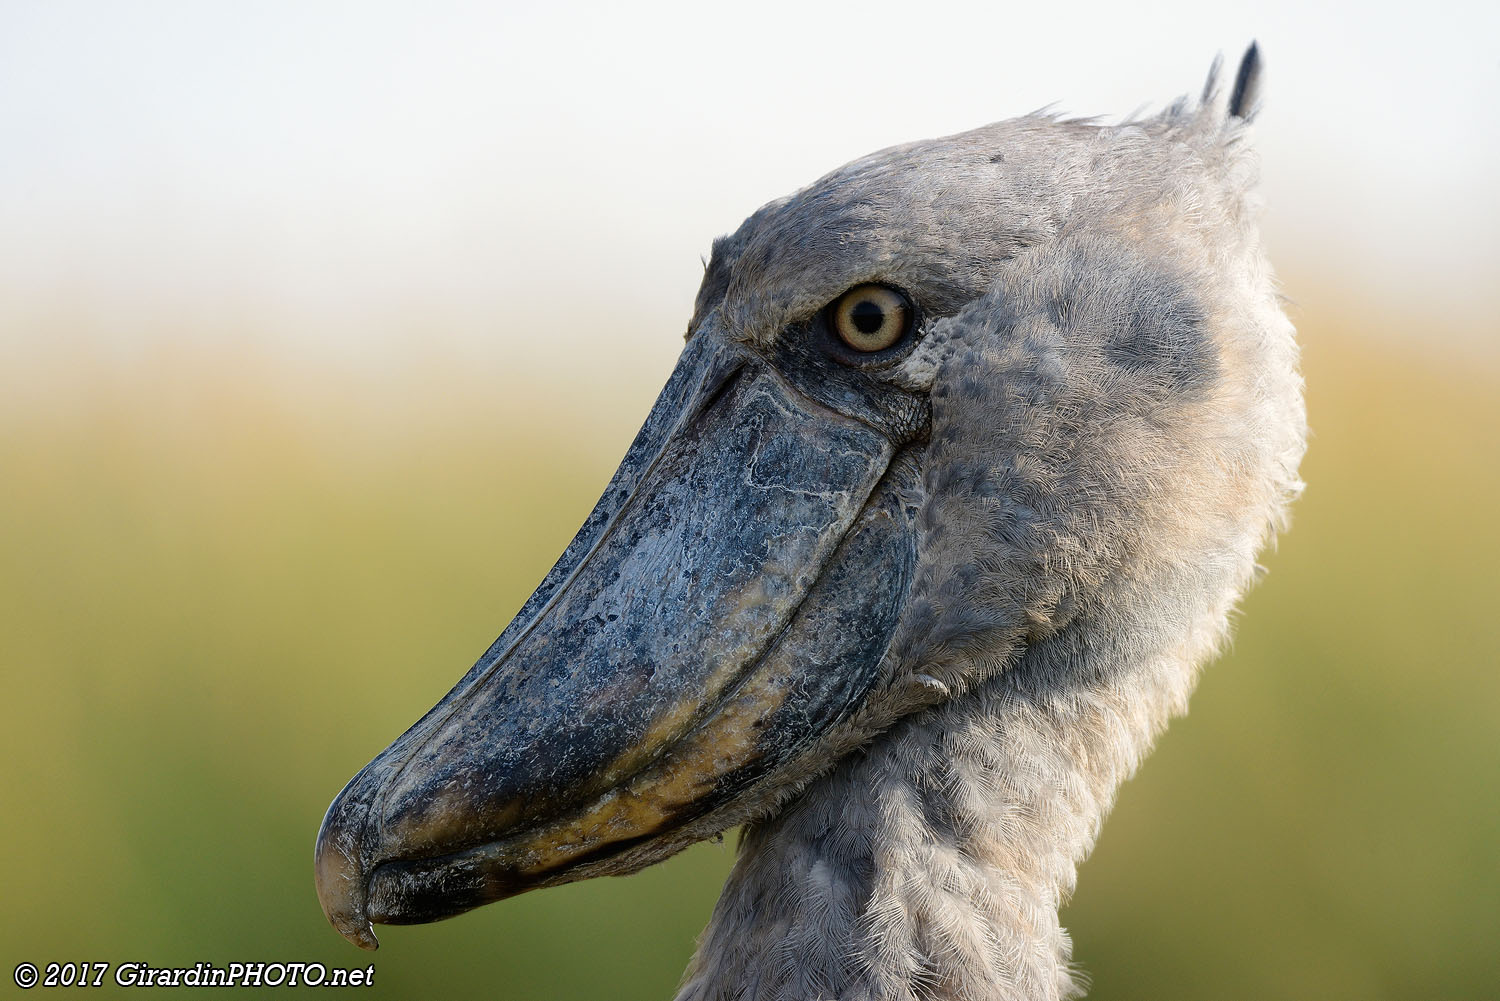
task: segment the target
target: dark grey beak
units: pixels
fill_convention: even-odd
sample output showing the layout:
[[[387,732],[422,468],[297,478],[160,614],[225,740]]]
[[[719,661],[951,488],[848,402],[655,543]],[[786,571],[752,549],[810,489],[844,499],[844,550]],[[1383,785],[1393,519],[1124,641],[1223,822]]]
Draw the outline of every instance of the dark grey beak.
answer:
[[[871,690],[907,594],[914,561],[910,514],[901,497],[911,465],[892,462],[898,448],[881,431],[819,405],[792,387],[769,362],[726,340],[709,323],[695,335],[600,502],[552,571],[498,640],[444,699],[351,780],[328,809],[316,846],[316,886],[325,913],[340,933],[367,949],[378,945],[370,923],[415,923],[443,918],[534,887],[640,867],[642,844],[676,850],[683,826],[735,800],[853,711]]]

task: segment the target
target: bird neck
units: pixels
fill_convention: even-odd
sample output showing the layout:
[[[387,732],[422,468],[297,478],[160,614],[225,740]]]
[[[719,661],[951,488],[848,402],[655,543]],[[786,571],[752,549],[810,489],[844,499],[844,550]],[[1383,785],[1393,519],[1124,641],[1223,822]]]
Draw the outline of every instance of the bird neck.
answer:
[[[1170,715],[1185,708],[1197,664],[1218,639],[1223,619],[1216,609],[1165,650],[1148,638],[1167,635],[1162,629],[1091,629],[1083,622],[1031,647],[1012,668],[941,706],[908,717],[867,748],[848,757],[769,820],[745,830],[737,862],[680,990],[679,1000],[802,998],[924,998],[1061,999],[1080,994],[1070,968],[1071,942],[1058,917],[1119,785],[1135,768]]]

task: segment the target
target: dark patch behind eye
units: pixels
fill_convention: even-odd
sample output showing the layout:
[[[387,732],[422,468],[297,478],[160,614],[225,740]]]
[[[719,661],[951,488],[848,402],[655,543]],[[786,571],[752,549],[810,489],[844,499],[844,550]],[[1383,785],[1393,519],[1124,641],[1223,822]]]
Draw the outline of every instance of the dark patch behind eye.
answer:
[[[1203,310],[1195,296],[1174,276],[1141,268],[1132,276],[1131,295],[1126,301],[1128,311],[1104,345],[1106,357],[1121,367],[1144,373],[1148,371],[1180,391],[1206,390],[1217,379],[1218,365],[1212,341],[1206,330]]]

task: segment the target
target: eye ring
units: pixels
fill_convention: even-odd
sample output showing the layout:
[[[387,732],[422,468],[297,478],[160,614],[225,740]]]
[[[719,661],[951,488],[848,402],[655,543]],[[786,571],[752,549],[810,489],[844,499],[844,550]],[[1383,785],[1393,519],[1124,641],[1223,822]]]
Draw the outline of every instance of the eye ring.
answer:
[[[881,283],[862,283],[846,291],[825,308],[825,317],[828,328],[838,339],[840,345],[858,357],[877,355],[889,351],[906,340],[916,325],[916,307],[909,297],[900,289]]]

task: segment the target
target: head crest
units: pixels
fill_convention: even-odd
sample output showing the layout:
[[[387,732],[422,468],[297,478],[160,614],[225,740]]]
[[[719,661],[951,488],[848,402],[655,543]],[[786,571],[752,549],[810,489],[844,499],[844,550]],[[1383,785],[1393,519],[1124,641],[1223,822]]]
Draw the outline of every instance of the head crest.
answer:
[[[1262,63],[1257,43],[1252,41],[1241,60],[1236,76],[1228,107],[1228,115],[1247,121],[1251,120],[1258,110],[1262,75]]]

